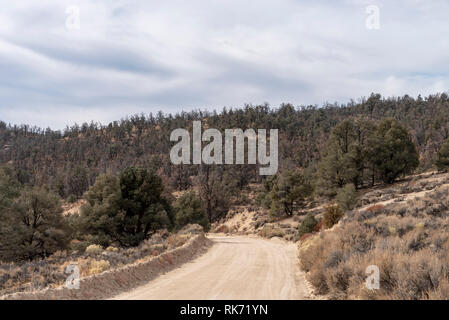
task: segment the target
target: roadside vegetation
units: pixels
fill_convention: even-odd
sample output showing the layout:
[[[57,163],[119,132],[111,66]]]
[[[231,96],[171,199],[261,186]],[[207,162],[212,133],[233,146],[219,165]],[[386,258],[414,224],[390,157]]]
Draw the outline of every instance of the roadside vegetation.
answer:
[[[138,115],[103,126],[95,123],[75,125],[62,131],[43,130],[26,126],[13,126],[0,122],[0,291],[7,292],[59,284],[64,279],[63,268],[72,260],[82,266],[82,275],[89,275],[147,258],[186,241],[186,226],[197,225],[204,231],[231,233],[255,233],[267,238],[280,237],[290,241],[299,241],[302,266],[318,293],[334,298],[400,298],[413,299],[447,297],[449,245],[446,236],[448,221],[447,189],[435,190],[440,183],[415,180],[409,175],[436,169],[440,172],[447,172],[449,165],[449,97],[444,94],[415,99],[406,96],[386,99],[373,93],[369,98],[343,105],[305,106],[296,108],[287,103],[274,110],[267,105],[224,110],[220,113],[196,111],[173,115]],[[169,161],[170,131],[181,127],[190,130],[192,120],[202,120],[206,126],[223,130],[227,128],[279,128],[279,172],[271,177],[260,177],[258,165],[174,165]],[[380,266],[383,289],[375,292],[364,290],[365,268],[366,263]],[[429,190],[433,192],[410,201],[407,195]],[[67,213],[63,208],[81,204],[80,209]],[[245,216],[247,220],[238,222],[237,215]],[[235,225],[225,223],[235,220]]]
[[[95,183],[84,196],[86,202],[78,213],[63,216],[60,196],[42,187],[30,187],[21,185],[16,179],[12,170],[4,166],[0,169],[1,203],[0,236],[0,294],[41,289],[50,286],[62,285],[67,276],[64,269],[70,264],[75,264],[79,267],[81,276],[87,276],[146,259],[184,244],[191,236],[209,228],[209,222],[201,202],[194,192],[183,195],[173,204],[166,195],[161,179],[154,172],[142,168],[130,167],[121,172],[119,176],[108,174],[100,175]]]
[[[449,186],[437,189],[422,197],[386,206],[379,204],[354,212],[347,212],[340,224],[333,229],[311,238],[300,244],[300,263],[303,270],[307,271],[309,280],[315,288],[317,294],[327,295],[330,299],[449,299],[449,201]],[[380,271],[380,290],[368,290],[365,283],[367,277],[366,268],[371,265],[378,266]]]
[[[0,295],[8,294],[18,292],[33,291],[43,289],[49,287],[57,287],[63,285],[68,275],[65,271],[68,265],[77,265],[81,277],[85,277],[101,273],[107,270],[118,268],[134,263],[142,262],[146,261],[167,251],[183,245],[193,236],[203,231],[199,225],[187,225],[176,233],[170,233],[165,230],[159,231],[151,235],[151,237],[143,241],[136,247],[128,248],[109,246],[105,248],[99,245],[91,244],[83,251],[69,249],[57,251],[45,259],[37,258],[31,261],[21,262],[6,262],[0,263]]]

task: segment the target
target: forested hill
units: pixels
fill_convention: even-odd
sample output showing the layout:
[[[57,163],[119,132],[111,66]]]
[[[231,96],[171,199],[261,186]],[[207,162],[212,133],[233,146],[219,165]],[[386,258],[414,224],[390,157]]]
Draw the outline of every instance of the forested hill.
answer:
[[[95,123],[78,125],[66,128],[63,132],[42,129],[26,125],[12,126],[0,121],[0,162],[14,168],[20,183],[35,185],[46,185],[64,197],[72,195],[78,197],[93,184],[97,175],[106,171],[117,172],[128,166],[136,165],[156,168],[168,184],[175,188],[182,188],[188,185],[188,177],[196,175],[198,170],[195,166],[185,167],[181,170],[170,163],[169,154],[172,144],[169,140],[171,131],[176,128],[191,128],[192,120],[202,119],[204,125],[222,130],[226,128],[275,128],[279,129],[279,147],[280,167],[313,167],[318,159],[332,128],[343,119],[354,117],[376,120],[392,116],[408,129],[420,154],[421,168],[431,167],[443,140],[449,137],[449,97],[445,93],[417,99],[406,96],[399,98],[386,98],[373,94],[369,98],[343,105],[335,105],[296,107],[286,103],[275,110],[266,105],[258,106],[246,106],[240,109],[224,109],[221,113],[202,111],[185,112],[174,115],[165,115],[161,112],[156,115],[138,115],[103,126]],[[258,179],[257,170],[247,170],[241,167],[241,173],[247,175],[246,180]]]

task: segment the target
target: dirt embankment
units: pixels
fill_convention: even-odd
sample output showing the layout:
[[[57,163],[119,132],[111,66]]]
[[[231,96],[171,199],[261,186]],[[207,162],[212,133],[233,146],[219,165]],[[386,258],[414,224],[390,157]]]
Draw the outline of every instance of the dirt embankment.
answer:
[[[117,269],[103,272],[103,273],[87,277],[80,279],[80,289],[69,289],[64,286],[59,288],[49,288],[42,291],[18,293],[7,295],[0,298],[6,300],[42,300],[63,299],[67,300],[72,299],[104,299],[109,298],[143,284],[159,276],[164,273],[172,270],[204,253],[212,245],[212,241],[208,240],[202,233],[189,240],[186,244],[171,251],[166,252],[147,261],[133,264]]]

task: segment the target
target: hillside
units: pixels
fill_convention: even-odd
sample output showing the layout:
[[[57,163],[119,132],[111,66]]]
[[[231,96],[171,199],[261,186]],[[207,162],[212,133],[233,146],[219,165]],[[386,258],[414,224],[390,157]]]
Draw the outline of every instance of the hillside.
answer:
[[[394,117],[407,128],[419,152],[421,162],[420,167],[426,169],[432,166],[440,145],[449,135],[449,97],[445,94],[423,98],[414,99],[408,96],[397,98],[382,98],[378,95],[373,95],[366,99],[341,105],[308,106],[294,107],[288,104],[273,109],[267,106],[247,106],[241,109],[225,109],[220,113],[204,111],[185,112],[173,115],[137,115],[105,125],[96,123],[75,125],[62,131],[45,130],[27,125],[13,126],[0,122],[0,163],[7,164],[14,168],[21,183],[36,185],[47,184],[63,198],[73,197],[79,198],[95,180],[98,175],[107,171],[116,173],[128,166],[140,165],[157,169],[169,186],[174,189],[186,189],[192,182],[190,177],[199,175],[198,165],[183,166],[182,170],[169,162],[169,152],[172,144],[169,140],[170,132],[176,128],[191,128],[192,120],[202,120],[210,127],[222,130],[229,128],[279,128],[279,158],[280,168],[299,167],[314,167],[333,127],[342,120],[352,117],[378,120],[388,117]],[[239,186],[243,186],[248,181],[260,181],[256,171],[253,167],[238,166]]]
[[[386,188],[380,188],[363,194],[360,199],[360,207],[346,213],[339,223],[330,229],[313,234],[299,243],[299,259],[302,269],[308,273],[307,278],[315,288],[315,293],[331,299],[398,299],[402,300],[429,299],[449,299],[449,259],[449,240],[448,227],[449,207],[447,201],[449,193],[449,174],[428,174],[410,177],[405,181]],[[366,284],[367,278],[372,271],[368,271],[368,266],[373,266],[379,270],[378,290],[369,290]]]
[[[173,115],[136,116],[104,126],[97,124],[76,125],[62,132],[0,123],[0,289],[4,294],[63,285],[65,267],[76,260],[84,277],[123,268],[151,260],[151,266],[162,253],[172,267],[171,251],[183,245],[193,235],[182,231],[194,225],[195,234],[217,233],[197,248],[201,253],[213,243],[214,249],[180,273],[174,272],[176,278],[195,270],[219,267],[224,261],[216,258],[230,250],[229,260],[237,266],[245,260],[268,281],[279,282],[279,286],[268,287],[259,281],[250,293],[261,292],[261,298],[296,298],[295,287],[302,291],[299,297],[310,297],[310,285],[314,288],[314,297],[340,299],[431,299],[445,296],[449,274],[447,225],[449,180],[449,99],[445,94],[424,98],[382,98],[378,95],[340,106],[334,105],[299,107],[285,105],[273,110],[266,105],[224,110],[220,113],[198,111]],[[215,128],[221,131],[230,128],[277,128],[279,132],[279,171],[271,176],[259,176],[258,165],[241,164],[235,165],[173,165],[170,160],[170,133],[177,128],[192,129],[192,120],[202,120],[203,128]],[[381,290],[373,292],[364,288],[365,268],[371,264],[380,268]],[[235,289],[225,285],[238,270],[223,269],[227,272],[219,280],[223,296],[235,297]],[[160,297],[160,292],[150,293],[145,286],[130,296]],[[278,263],[264,257],[264,251],[291,266],[284,270]],[[178,284],[169,276],[159,281],[173,287]],[[233,237],[228,241],[221,238],[223,234]],[[211,297],[206,289],[200,297]],[[189,295],[193,289],[186,286],[185,294]],[[237,250],[240,239],[245,246]],[[247,252],[257,252],[251,259]],[[299,246],[299,260],[295,255]]]
[[[306,286],[311,286],[312,290],[311,299],[448,299],[449,285],[449,238],[448,229],[449,206],[447,202],[449,194],[449,173],[427,172],[410,176],[392,185],[380,185],[359,192],[357,204],[354,209],[346,212],[336,224],[330,227],[326,225],[326,212],[333,202],[311,203],[309,207],[295,213],[293,217],[274,219],[265,211],[252,204],[234,207],[225,219],[215,225],[215,232],[223,232],[229,235],[255,235],[270,239],[283,239],[297,244],[298,252],[298,262],[305,275]],[[366,280],[369,274],[365,271],[369,265],[379,267],[379,290],[369,290],[366,285]],[[312,215],[317,222],[306,233],[300,236],[301,226]]]

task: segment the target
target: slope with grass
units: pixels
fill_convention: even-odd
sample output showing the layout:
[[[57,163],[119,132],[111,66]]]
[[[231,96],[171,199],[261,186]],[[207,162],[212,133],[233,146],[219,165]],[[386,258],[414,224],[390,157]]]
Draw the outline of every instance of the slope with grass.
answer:
[[[387,188],[377,188],[364,194],[361,199],[362,207],[350,212],[346,212],[345,217],[331,229],[323,231],[299,243],[299,252],[301,268],[307,273],[307,278],[314,287],[315,293],[334,299],[449,299],[449,175],[445,174],[428,173],[410,177],[401,182]],[[380,288],[376,290],[368,290],[365,285],[366,277],[366,268],[371,265],[378,266],[380,273]]]

